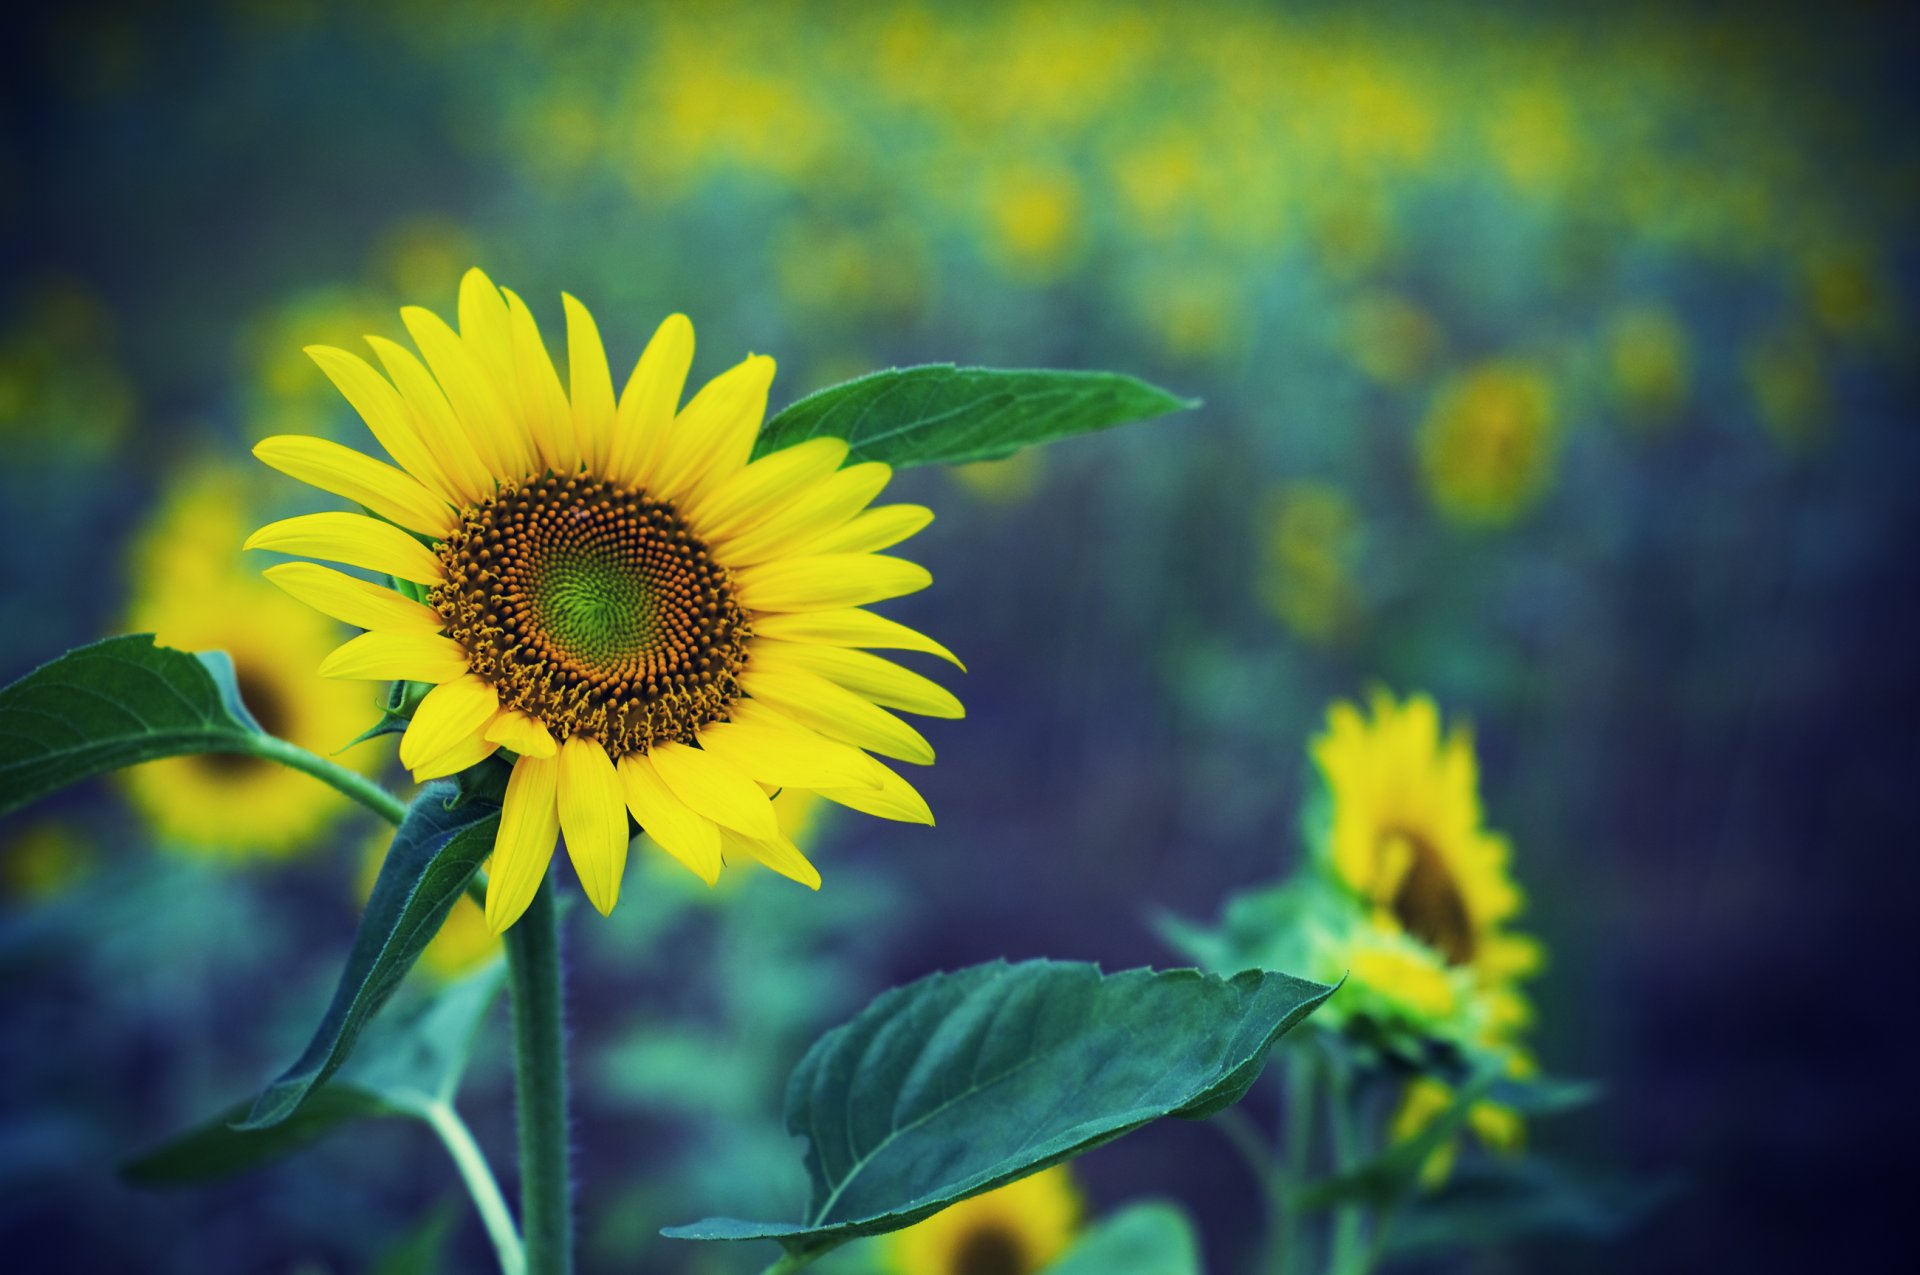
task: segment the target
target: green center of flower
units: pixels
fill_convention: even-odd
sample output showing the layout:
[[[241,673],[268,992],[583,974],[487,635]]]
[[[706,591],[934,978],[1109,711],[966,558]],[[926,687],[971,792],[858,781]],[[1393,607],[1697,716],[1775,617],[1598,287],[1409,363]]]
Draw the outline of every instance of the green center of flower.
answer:
[[[1463,965],[1472,959],[1475,948],[1473,923],[1456,880],[1440,854],[1425,838],[1404,830],[1396,830],[1390,835],[1410,852],[1409,864],[1389,905],[1404,931],[1439,952],[1450,965]]]
[[[691,742],[699,727],[720,718],[737,695],[750,631],[727,574],[669,504],[590,476],[549,476],[503,487],[494,497],[465,512],[462,524],[435,549],[447,569],[447,581],[431,590],[430,601],[469,656],[471,670],[494,686],[503,704],[539,718],[558,739],[579,733],[597,739],[616,756],[667,741]]]
[[[956,1248],[950,1275],[1031,1275],[1031,1268],[1019,1238],[1000,1226],[981,1226],[967,1233]]]

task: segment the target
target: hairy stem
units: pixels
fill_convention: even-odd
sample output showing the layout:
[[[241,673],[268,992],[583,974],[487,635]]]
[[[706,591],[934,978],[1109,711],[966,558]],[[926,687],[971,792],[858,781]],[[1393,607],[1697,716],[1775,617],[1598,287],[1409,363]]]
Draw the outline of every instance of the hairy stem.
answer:
[[[378,784],[327,759],[274,736],[263,734],[251,737],[248,747],[256,755],[310,775],[328,784],[397,826],[403,821],[407,808],[406,804]]]
[[[562,982],[557,909],[551,880],[543,881],[526,913],[505,933],[513,1011],[521,1180],[522,1221],[528,1275],[568,1275],[572,1268],[572,1227]]]

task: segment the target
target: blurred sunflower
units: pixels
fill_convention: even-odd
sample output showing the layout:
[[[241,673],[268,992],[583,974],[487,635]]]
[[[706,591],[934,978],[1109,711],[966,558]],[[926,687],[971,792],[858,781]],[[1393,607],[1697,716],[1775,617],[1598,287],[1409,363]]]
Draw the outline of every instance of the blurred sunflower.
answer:
[[[1448,967],[1468,970],[1486,1001],[1485,1030],[1496,1034],[1525,1023],[1528,1007],[1514,984],[1539,965],[1540,949],[1533,940],[1504,928],[1522,907],[1522,895],[1508,874],[1508,841],[1483,827],[1473,743],[1461,727],[1442,737],[1438,710],[1430,699],[1420,695],[1400,703],[1383,690],[1373,696],[1371,719],[1352,703],[1340,702],[1330,708],[1326,731],[1313,742],[1312,753],[1330,797],[1327,860],[1336,881],[1366,906],[1373,922],[1386,932],[1403,934],[1428,949]]]
[[[401,310],[424,361],[393,341],[369,338],[389,377],[338,348],[309,349],[401,468],[318,438],[272,437],[254,449],[265,463],[372,511],[301,516],[261,528],[246,546],[321,557],[395,578],[392,590],[313,563],[282,563],[266,575],[303,602],[368,631],[325,658],[325,675],[430,683],[399,747],[417,781],[463,770],[504,747],[516,754],[490,870],[486,920],[501,932],[527,908],[561,836],[589,898],[603,914],[616,904],[627,851],[629,810],[659,845],[710,884],[734,851],[817,889],[819,873],[780,830],[768,791],[793,786],[883,818],[932,822],[920,794],[868,752],[924,765],[935,757],[924,737],[887,709],[958,718],[964,710],[946,689],[862,648],[908,648],[954,659],[939,643],[862,608],[927,586],[925,569],[879,552],[924,528],[932,513],[912,504],[868,508],[891,476],[883,463],[847,466],[845,441],[818,437],[750,462],[775,364],[751,355],[678,408],[693,352],[693,328],[683,315],[663,321],[617,400],[597,329],[586,308],[567,296],[569,386],[564,389],[527,306],[474,269],[461,281],[457,331],[427,309]]]
[[[1556,436],[1553,393],[1547,378],[1535,369],[1513,362],[1491,362],[1474,369],[1442,390],[1421,427],[1419,443],[1423,471],[1430,493],[1443,515],[1460,524],[1495,526],[1508,524],[1534,505],[1546,491],[1553,476]]]
[[[1389,1135],[1394,1143],[1408,1142],[1420,1136],[1456,1102],[1456,1090],[1444,1082],[1429,1076],[1417,1076],[1407,1082],[1401,1102],[1390,1122]],[[1482,1147],[1503,1154],[1515,1154],[1523,1148],[1525,1131],[1522,1117],[1516,1110],[1500,1103],[1482,1100],[1472,1103],[1465,1112],[1465,1125]],[[1420,1167],[1421,1185],[1430,1190],[1445,1184],[1450,1174],[1459,1149],[1459,1138],[1451,1139],[1434,1148]],[[1511,1070],[1517,1075],[1531,1069],[1525,1055],[1515,1051]]]
[[[356,737],[368,719],[370,703],[341,695],[312,672],[340,638],[338,626],[236,567],[230,547],[243,533],[250,496],[248,480],[229,468],[209,466],[189,470],[175,483],[134,545],[132,578],[136,583],[126,622],[133,631],[152,631],[160,644],[190,651],[222,650],[231,657],[241,698],[261,726],[270,733],[327,756]],[[129,793],[164,841],[183,849],[232,856],[285,856],[305,847],[350,805],[349,799],[318,780],[262,758],[206,753],[151,762],[125,773]],[[366,774],[378,764],[378,752],[362,748],[335,759]]]
[[[911,1227],[891,1233],[883,1239],[884,1269],[899,1275],[1038,1275],[1070,1246],[1081,1218],[1082,1202],[1065,1165],[1060,1165],[960,1202]]]

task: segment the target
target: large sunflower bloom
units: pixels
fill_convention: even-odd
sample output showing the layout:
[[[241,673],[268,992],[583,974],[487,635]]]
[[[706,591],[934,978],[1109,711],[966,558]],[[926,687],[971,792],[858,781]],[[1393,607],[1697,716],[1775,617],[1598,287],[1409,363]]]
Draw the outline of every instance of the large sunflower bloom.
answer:
[[[261,528],[246,546],[322,558],[393,577],[391,590],[313,563],[283,563],[266,574],[296,598],[367,631],[334,651],[320,667],[329,676],[431,683],[399,745],[417,782],[460,771],[503,749],[515,755],[489,874],[486,921],[498,933],[519,918],[537,890],[559,837],[596,909],[614,907],[626,859],[629,812],[662,848],[711,884],[728,853],[743,853],[815,889],[820,875],[780,829],[768,793],[798,787],[883,818],[932,822],[920,794],[868,752],[925,765],[935,757],[924,737],[887,709],[958,718],[963,709],[948,691],[865,648],[910,648],[953,659],[937,642],[862,608],[927,586],[924,568],[880,552],[924,527],[932,513],[913,505],[869,507],[891,475],[882,463],[847,465],[844,441],[820,437],[751,461],[775,364],[752,355],[679,405],[693,352],[693,327],[679,314],[662,322],[617,399],[597,328],[585,307],[566,296],[568,385],[563,385],[526,304],[473,270],[459,288],[458,330],[418,306],[401,310],[420,356],[389,340],[367,338],[388,375],[337,348],[309,349],[399,467],[309,436],[271,437],[254,449],[264,462],[371,512],[306,514]]]

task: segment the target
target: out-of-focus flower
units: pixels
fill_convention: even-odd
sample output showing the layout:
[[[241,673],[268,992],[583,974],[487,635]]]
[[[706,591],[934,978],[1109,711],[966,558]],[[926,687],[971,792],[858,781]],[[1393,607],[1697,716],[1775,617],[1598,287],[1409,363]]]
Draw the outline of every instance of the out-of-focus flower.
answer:
[[[1010,273],[1022,279],[1045,281],[1065,271],[1083,242],[1084,214],[1079,184],[1072,172],[1059,164],[1026,163],[992,174],[988,179],[984,196],[988,243],[995,259]]]
[[[1409,1141],[1419,1136],[1454,1105],[1457,1092],[1444,1082],[1429,1076],[1417,1076],[1407,1082],[1400,1104],[1390,1122],[1389,1137],[1396,1143]],[[1464,1121],[1481,1145],[1500,1154],[1513,1155],[1522,1151],[1525,1135],[1523,1119],[1513,1108],[1483,1099],[1469,1105]],[[1450,1176],[1458,1151],[1458,1139],[1449,1140],[1434,1148],[1420,1168],[1421,1185],[1430,1190],[1440,1188]],[[1522,1054],[1513,1054],[1514,1074],[1521,1074],[1530,1069]]]
[[[1632,420],[1650,424],[1668,421],[1685,406],[1690,387],[1690,350],[1686,331],[1669,311],[1653,305],[1628,310],[1617,317],[1608,331],[1606,349],[1614,391]]]
[[[68,824],[56,819],[43,819],[14,830],[0,844],[0,894],[9,900],[29,905],[58,897],[93,871],[98,859],[92,846]]]
[[[333,435],[341,434],[345,419],[332,388],[300,351],[310,345],[356,343],[369,334],[397,335],[390,310],[373,291],[358,287],[330,286],[300,291],[255,318],[241,334],[240,345],[248,395],[245,422],[249,437],[260,438],[291,431]]]
[[[1532,507],[1548,489],[1554,473],[1557,443],[1554,396],[1547,378],[1534,367],[1498,360],[1473,369],[1441,390],[1421,427],[1419,441],[1422,468],[1430,494],[1445,517],[1462,524],[1492,526],[1508,524]]]
[[[0,439],[39,451],[68,451],[90,456],[105,451],[123,438],[136,410],[134,387],[119,365],[114,348],[114,323],[104,304],[87,289],[69,280],[49,281],[27,292],[11,322],[0,333]]]
[[[748,462],[765,410],[774,361],[752,355],[678,407],[694,348],[691,323],[676,314],[662,324],[617,400],[596,325],[583,305],[566,297],[569,394],[524,303],[473,269],[459,287],[459,331],[417,306],[401,313],[425,361],[394,342],[373,343],[392,381],[344,350],[310,350],[401,468],[318,438],[269,438],[255,454],[293,477],[361,503],[380,517],[331,512],[284,520],[255,532],[247,547],[320,557],[391,576],[391,590],[310,562],[273,566],[268,578],[313,607],[366,630],[323,661],[326,675],[430,684],[399,746],[417,781],[460,772],[504,748],[515,755],[489,874],[487,921],[497,933],[514,923],[534,897],[560,835],[591,902],[605,914],[615,905],[626,863],[629,810],[661,847],[711,884],[728,849],[817,889],[820,874],[780,828],[767,792],[793,786],[883,818],[932,822],[923,799],[867,751],[928,765],[933,749],[889,708],[945,718],[963,715],[959,701],[939,685],[868,650],[905,647],[953,658],[933,640],[860,608],[925,587],[925,569],[880,552],[924,528],[932,513],[918,506],[868,507],[891,476],[881,463],[847,466],[845,441],[820,437]]]
[[[1511,90],[1499,98],[1487,128],[1488,143],[1505,176],[1518,188],[1529,193],[1546,193],[1564,186],[1581,151],[1566,93],[1556,86],[1536,85]]]
[[[474,236],[454,220],[429,214],[405,218],[391,225],[381,234],[374,253],[373,274],[376,282],[398,296],[423,296],[440,288],[480,254]],[[299,373],[304,384],[315,376],[310,364]],[[349,340],[362,334],[355,333],[350,337],[338,333],[320,339]]]
[[[1059,1165],[958,1203],[913,1226],[888,1234],[881,1242],[885,1270],[900,1275],[1038,1275],[1069,1247],[1080,1223],[1084,1206],[1065,1165]]]
[[[1782,447],[1792,452],[1806,451],[1827,439],[1832,427],[1830,392],[1826,360],[1819,340],[1802,327],[1780,329],[1760,339],[1748,352],[1744,360],[1745,375],[1762,425]]]
[[[1041,449],[1030,448],[1004,458],[954,466],[949,471],[952,478],[970,493],[984,501],[997,504],[1017,504],[1034,494],[1042,485],[1046,472],[1045,454]]]
[[[352,741],[375,715],[372,698],[342,693],[317,675],[319,664],[340,640],[340,626],[264,584],[242,565],[238,551],[257,486],[251,477],[219,465],[188,469],[172,484],[133,547],[128,628],[152,632],[161,644],[192,652],[222,650],[230,656],[242,700],[265,731],[326,756]],[[125,783],[137,806],[170,848],[229,857],[286,856],[308,847],[350,804],[346,797],[318,780],[264,759],[208,753],[150,762],[125,773]],[[367,745],[335,759],[366,774],[378,764],[379,750]]]
[[[1897,307],[1887,280],[1887,267],[1878,261],[1869,245],[1856,240],[1827,245],[1807,253],[1802,268],[1810,310],[1817,323],[1828,333],[1840,338],[1863,338],[1888,329]]]
[[[1356,620],[1362,602],[1353,578],[1365,531],[1358,512],[1342,490],[1326,484],[1302,481],[1281,485],[1268,505],[1262,542],[1261,597],[1272,612],[1293,631],[1308,640],[1327,643],[1347,632]]]
[[[1387,385],[1404,386],[1416,380],[1431,367],[1444,346],[1444,333],[1430,313],[1407,299],[1387,292],[1373,292],[1358,298],[1348,310],[1345,349],[1357,367],[1370,377]]]

